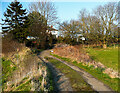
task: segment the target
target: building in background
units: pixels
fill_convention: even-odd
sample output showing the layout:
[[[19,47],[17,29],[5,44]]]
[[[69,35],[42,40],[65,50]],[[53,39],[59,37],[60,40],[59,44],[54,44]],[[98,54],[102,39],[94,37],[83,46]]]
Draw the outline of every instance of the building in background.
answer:
[[[47,32],[52,34],[54,36],[52,37],[58,38],[59,34],[59,31],[56,29],[55,29],[51,26],[52,27],[48,27]]]
[[[77,42],[80,38],[83,42],[85,39],[85,37],[80,33],[76,33],[75,36],[77,38]],[[64,32],[65,34],[65,31],[59,30],[57,31],[59,32],[58,36],[65,37]]]

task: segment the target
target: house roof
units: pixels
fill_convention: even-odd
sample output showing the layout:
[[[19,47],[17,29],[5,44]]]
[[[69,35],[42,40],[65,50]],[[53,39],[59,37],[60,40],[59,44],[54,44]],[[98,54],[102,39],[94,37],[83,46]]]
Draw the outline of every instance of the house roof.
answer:
[[[52,27],[51,27],[46,28],[50,31],[58,31],[58,30]]]

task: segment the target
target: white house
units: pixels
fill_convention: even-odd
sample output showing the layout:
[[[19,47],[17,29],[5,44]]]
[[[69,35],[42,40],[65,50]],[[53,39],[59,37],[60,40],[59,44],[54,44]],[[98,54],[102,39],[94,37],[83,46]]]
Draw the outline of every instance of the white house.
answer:
[[[56,30],[52,30],[54,31],[50,31],[52,35],[56,37],[57,39],[59,35],[59,32]]]
[[[54,38],[58,38],[59,34],[59,31],[51,27],[49,27],[47,31],[47,32],[52,34],[52,35],[56,37]]]
[[[86,37],[82,37],[84,36],[80,33],[77,33],[75,36],[77,39],[78,42],[78,37],[81,37],[79,39],[83,40],[84,42],[85,38]],[[59,30],[58,33],[59,31],[59,36],[64,37],[64,35],[65,31]]]
[[[51,27],[49,27],[46,31],[47,33],[51,33],[54,37],[55,35],[55,38],[58,38],[59,34],[58,30],[55,29]],[[27,39],[29,40],[32,39],[30,40],[35,39],[38,37],[36,37],[28,36]]]
[[[27,38],[28,40],[33,39],[35,39],[35,37],[29,36],[27,36]]]
[[[58,36],[64,37],[64,33],[67,31],[57,30],[51,27],[47,27],[49,28],[45,31],[49,33],[50,33],[56,38],[60,37]],[[85,39],[81,33],[77,33],[75,36],[77,39],[78,42],[78,39],[85,40]],[[35,39],[35,37],[28,36],[27,39]]]

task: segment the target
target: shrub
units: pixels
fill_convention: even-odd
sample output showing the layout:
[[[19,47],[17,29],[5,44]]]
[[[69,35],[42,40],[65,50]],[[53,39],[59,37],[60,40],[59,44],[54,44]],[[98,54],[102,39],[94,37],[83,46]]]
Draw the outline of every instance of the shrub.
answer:
[[[25,45],[17,42],[18,41],[13,40],[10,38],[8,37],[10,36],[4,36],[6,37],[2,38],[2,53],[5,55],[10,55],[8,54],[13,53],[17,51],[17,49],[20,50],[22,50],[23,46]]]

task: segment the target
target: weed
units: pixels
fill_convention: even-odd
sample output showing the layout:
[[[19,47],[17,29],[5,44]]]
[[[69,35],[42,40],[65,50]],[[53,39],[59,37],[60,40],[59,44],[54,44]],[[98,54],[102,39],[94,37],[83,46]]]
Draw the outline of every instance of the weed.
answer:
[[[15,91],[17,90],[22,91],[30,91],[31,86],[30,85],[31,80],[28,80],[27,82],[20,85],[13,90]]]
[[[42,81],[43,77],[41,75],[39,78],[40,83]]]
[[[6,85],[7,80],[8,82],[8,77],[12,76],[12,73],[15,69],[16,71],[16,68],[14,64],[9,60],[5,60],[5,58],[2,58],[2,81],[3,87],[2,85],[3,89],[3,91]],[[13,65],[13,67],[10,66]]]
[[[15,57],[16,58],[18,59],[20,56],[21,55],[16,54]]]

